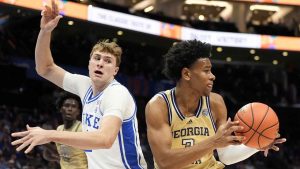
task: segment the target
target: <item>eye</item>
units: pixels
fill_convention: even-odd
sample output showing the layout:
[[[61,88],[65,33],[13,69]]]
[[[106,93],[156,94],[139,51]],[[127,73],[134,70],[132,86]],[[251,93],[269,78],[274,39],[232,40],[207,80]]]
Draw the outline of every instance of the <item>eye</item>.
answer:
[[[94,60],[98,60],[97,61],[101,59],[101,57],[97,55],[95,57],[94,55]]]
[[[63,104],[63,107],[67,107],[71,106],[67,103]]]
[[[112,61],[111,60],[107,58],[108,59],[105,59],[103,60],[107,63],[111,63]]]
[[[71,107],[75,109],[75,108],[79,107],[75,104],[71,104],[73,105]]]

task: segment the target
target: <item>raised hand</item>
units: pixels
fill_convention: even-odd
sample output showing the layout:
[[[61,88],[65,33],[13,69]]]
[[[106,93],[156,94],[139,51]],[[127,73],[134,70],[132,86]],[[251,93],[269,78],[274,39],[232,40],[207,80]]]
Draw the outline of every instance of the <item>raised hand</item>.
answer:
[[[55,0],[51,0],[51,8],[46,4],[44,7],[44,11],[43,9],[41,13],[42,17],[41,20],[40,27],[43,31],[50,32],[56,27],[61,17],[63,16],[59,15],[59,10],[57,4],[56,5]]]
[[[239,121],[231,121],[231,119],[229,118],[226,123],[221,125],[218,129],[215,135],[216,140],[215,142],[217,147],[220,148],[227,147],[225,146],[232,145],[237,145],[242,144],[243,139],[244,141],[244,136],[237,136],[233,135],[233,132],[238,130],[242,130],[242,126],[239,126]]]
[[[50,142],[50,140],[48,138],[50,130],[45,130],[39,127],[31,127],[28,125],[26,125],[27,131],[11,133],[12,137],[22,137],[12,142],[12,145],[19,145],[16,150],[19,151],[20,151],[26,147],[28,146],[28,147],[25,151],[25,153],[29,153],[36,145],[40,145],[45,144]]]

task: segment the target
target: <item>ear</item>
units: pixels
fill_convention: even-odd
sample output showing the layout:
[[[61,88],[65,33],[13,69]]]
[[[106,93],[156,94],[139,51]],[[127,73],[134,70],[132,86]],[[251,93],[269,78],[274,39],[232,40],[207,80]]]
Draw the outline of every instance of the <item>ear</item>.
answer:
[[[119,67],[116,67],[115,70],[114,76],[118,73],[119,69]]]
[[[181,75],[182,79],[186,80],[190,80],[191,77],[191,73],[189,69],[187,68],[183,68],[181,72]]]

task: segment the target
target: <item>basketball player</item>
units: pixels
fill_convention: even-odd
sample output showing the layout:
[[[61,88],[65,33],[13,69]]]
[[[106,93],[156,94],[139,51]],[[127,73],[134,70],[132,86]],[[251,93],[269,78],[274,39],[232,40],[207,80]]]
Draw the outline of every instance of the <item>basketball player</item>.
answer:
[[[159,93],[152,98],[146,105],[146,110],[147,133],[150,146],[154,156],[156,168],[166,169],[177,169],[181,168],[198,169],[219,169],[224,168],[224,164],[228,165],[238,162],[247,158],[259,151],[242,145],[243,136],[235,136],[231,134],[235,131],[243,128],[238,125],[238,121],[231,121],[230,118],[226,121],[227,117],[227,111],[222,97],[218,94],[211,92],[215,78],[211,71],[212,66],[209,58],[211,54],[211,45],[194,40],[180,42],[173,46],[164,57],[165,61],[164,73],[172,80],[176,81],[176,87],[172,89]],[[217,161],[212,154],[216,148],[220,159],[223,163]],[[265,150],[267,156],[268,149],[271,148],[278,151],[278,147],[273,144]],[[274,144],[283,143],[286,139],[277,139]]]
[[[82,111],[82,107],[80,98],[77,96],[68,92],[64,92],[60,97],[58,100],[57,105],[58,109],[62,116],[64,124],[57,127],[58,132],[59,131],[64,131],[81,132],[82,130],[81,122],[77,120],[78,115],[80,115]],[[54,151],[52,147],[51,148],[52,144],[45,144],[46,148],[43,154],[44,157],[53,157],[57,152],[60,158],[60,165],[61,169],[75,169],[73,168],[82,169],[87,169],[87,161],[86,156],[84,151],[76,148],[58,143],[56,143],[56,145],[57,151]]]
[[[115,76],[118,72],[121,59],[122,50],[115,42],[98,42],[93,48],[90,54],[90,58],[88,67],[89,71],[89,77],[76,74],[71,74],[54,63],[50,48],[51,33],[62,16],[59,13],[57,4],[52,0],[52,9],[48,6],[42,11],[41,28],[36,45],[35,55],[36,69],[38,74],[60,87],[81,97],[83,107],[82,118],[82,132],[57,131],[53,130],[44,130],[38,127],[31,127],[27,124],[27,131],[12,133],[12,137],[22,137],[12,142],[13,145],[19,145],[17,152],[27,147],[25,153],[30,152],[35,146],[51,142],[67,145],[85,150],[88,161],[88,168],[93,169],[97,168],[106,169],[137,168],[146,168],[146,163],[144,159],[140,145],[136,115],[136,105],[134,99],[126,88],[114,79]]]

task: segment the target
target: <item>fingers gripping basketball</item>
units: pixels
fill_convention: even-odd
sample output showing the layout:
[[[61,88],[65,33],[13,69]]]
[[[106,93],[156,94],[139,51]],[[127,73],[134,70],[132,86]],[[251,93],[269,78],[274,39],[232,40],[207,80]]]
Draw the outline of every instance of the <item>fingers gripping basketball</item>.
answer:
[[[244,127],[244,129],[239,131],[235,132],[235,134],[240,136],[241,135],[246,137],[246,139],[242,141],[244,145],[254,148],[261,149],[271,144],[275,139],[278,133],[279,129],[279,121],[277,116],[273,109],[267,105],[262,103],[254,102],[255,103],[250,103],[244,106],[237,112],[234,119],[240,121],[240,125]]]

